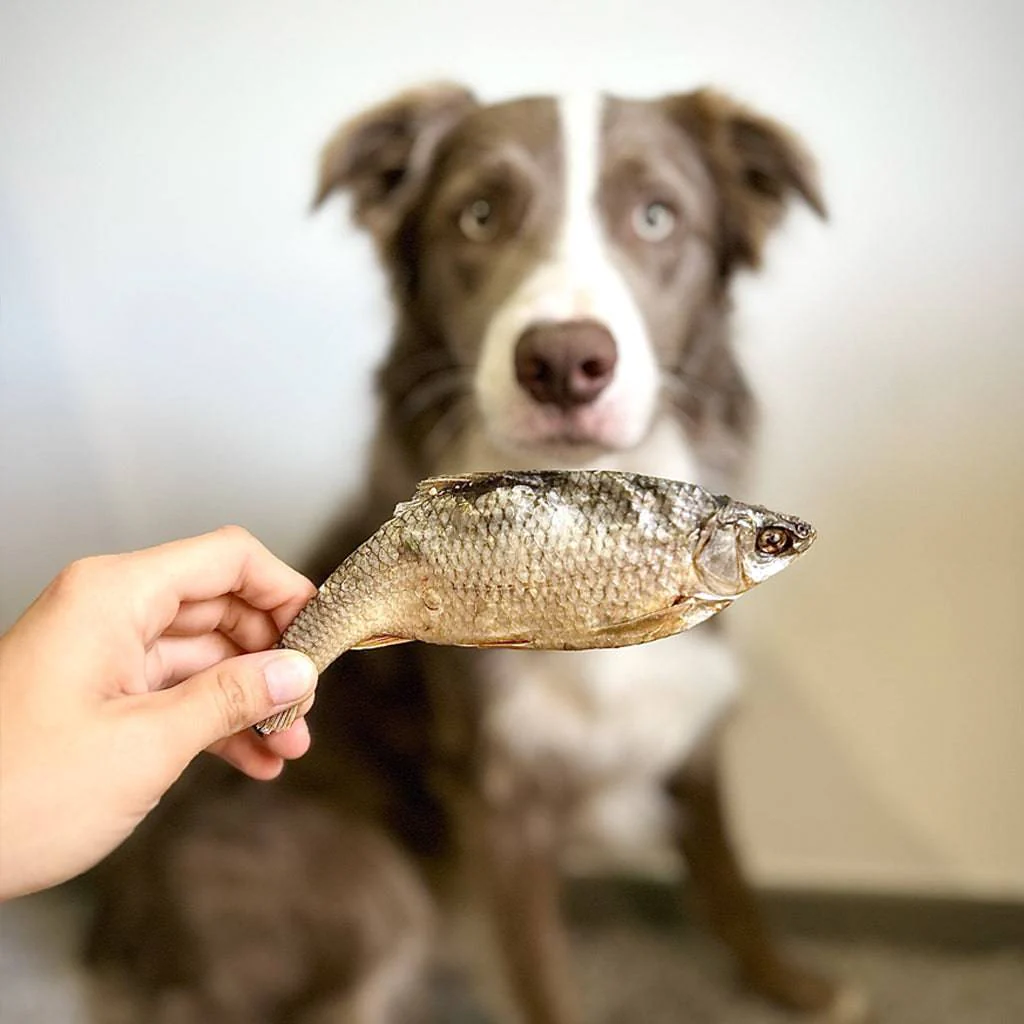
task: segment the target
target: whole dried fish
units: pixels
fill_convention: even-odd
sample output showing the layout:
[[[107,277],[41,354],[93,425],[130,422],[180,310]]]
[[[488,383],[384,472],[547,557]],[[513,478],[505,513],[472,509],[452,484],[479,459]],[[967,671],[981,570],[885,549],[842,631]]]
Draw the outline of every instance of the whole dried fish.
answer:
[[[812,545],[816,533],[808,523],[674,480],[605,471],[539,471],[486,473],[423,480],[410,500],[396,506],[393,516],[343,562],[283,634],[279,646],[306,652],[321,672],[343,652],[414,640],[458,646],[574,650],[625,646],[653,641],[688,629],[728,606],[735,598],[788,565]],[[255,728],[265,735],[288,727],[298,712],[294,707],[267,719]]]

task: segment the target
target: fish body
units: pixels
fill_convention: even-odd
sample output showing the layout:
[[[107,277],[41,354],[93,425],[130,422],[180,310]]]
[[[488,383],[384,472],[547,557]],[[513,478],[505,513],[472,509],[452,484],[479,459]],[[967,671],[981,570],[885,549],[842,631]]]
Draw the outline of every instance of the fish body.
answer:
[[[538,471],[486,473],[423,480],[410,500],[399,504],[390,519],[340,565],[283,634],[279,646],[307,653],[322,673],[342,652],[413,640],[459,646],[567,650],[618,647],[653,641],[691,628],[729,605],[738,596],[791,563],[813,543],[816,534],[810,524],[679,481],[608,471]],[[256,726],[264,734],[284,729],[295,719],[291,708]]]

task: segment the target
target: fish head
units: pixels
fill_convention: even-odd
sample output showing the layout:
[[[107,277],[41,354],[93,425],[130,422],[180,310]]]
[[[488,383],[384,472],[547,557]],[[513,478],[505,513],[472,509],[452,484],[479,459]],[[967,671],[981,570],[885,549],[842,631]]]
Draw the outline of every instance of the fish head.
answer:
[[[808,550],[816,538],[816,532],[810,524],[795,517],[774,512],[766,508],[722,498],[720,509],[709,519],[702,533],[694,560],[695,569],[709,597],[736,597],[784,569]]]

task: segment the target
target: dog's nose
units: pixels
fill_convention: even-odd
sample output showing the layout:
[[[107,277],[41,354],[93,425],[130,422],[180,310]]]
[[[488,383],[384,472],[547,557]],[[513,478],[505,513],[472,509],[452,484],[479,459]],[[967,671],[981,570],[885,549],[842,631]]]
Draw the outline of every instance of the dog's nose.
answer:
[[[592,402],[611,381],[617,358],[614,336],[601,324],[591,319],[537,324],[524,331],[517,342],[515,352],[515,369],[518,382],[536,401],[546,404],[554,404],[564,409]]]

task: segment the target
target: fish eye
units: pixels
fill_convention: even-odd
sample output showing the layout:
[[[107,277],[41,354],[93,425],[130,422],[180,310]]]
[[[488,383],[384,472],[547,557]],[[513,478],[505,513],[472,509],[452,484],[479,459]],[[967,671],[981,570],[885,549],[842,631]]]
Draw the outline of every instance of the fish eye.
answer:
[[[459,219],[459,227],[464,236],[471,241],[484,242],[493,239],[497,233],[499,225],[499,220],[494,207],[488,199],[478,198],[472,201],[462,209]]]
[[[779,526],[770,526],[761,529],[758,533],[756,539],[756,547],[758,552],[765,555],[776,556],[784,553],[792,548],[794,541],[793,534],[788,530]]]

